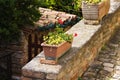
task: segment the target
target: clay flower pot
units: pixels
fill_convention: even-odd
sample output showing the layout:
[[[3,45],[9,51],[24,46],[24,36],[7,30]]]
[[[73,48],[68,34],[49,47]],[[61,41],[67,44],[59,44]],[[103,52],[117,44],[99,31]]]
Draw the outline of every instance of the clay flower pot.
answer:
[[[71,45],[72,43],[66,41],[58,45],[51,45],[45,44],[45,42],[40,45],[44,48],[43,49],[44,53],[46,61],[47,60],[53,60],[57,61],[57,59],[67,52],[71,47]]]
[[[66,52],[70,49],[72,43],[73,37],[73,35],[72,34],[68,34],[63,31],[63,28],[59,27],[61,26],[56,26],[55,30],[53,32],[49,32],[48,35],[44,36],[43,37],[44,42],[40,45],[44,48],[43,49],[45,57],[45,58],[40,60],[42,64],[43,63],[52,64],[57,62],[58,58],[60,57]]]
[[[101,21],[104,16],[108,13],[110,5],[110,0],[105,0],[103,1],[102,1],[96,4],[89,3],[82,1],[82,10],[83,18],[86,20],[98,21],[98,23]],[[89,24],[89,23],[88,22],[88,24]]]

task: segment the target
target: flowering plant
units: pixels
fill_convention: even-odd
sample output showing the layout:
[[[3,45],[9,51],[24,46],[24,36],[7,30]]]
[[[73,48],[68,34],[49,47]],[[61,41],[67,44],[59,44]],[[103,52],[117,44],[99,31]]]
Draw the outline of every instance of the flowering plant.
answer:
[[[63,23],[62,19],[58,19],[58,23],[62,25],[64,22]]]
[[[57,25],[54,32],[49,32],[47,36],[43,36],[43,40],[44,40],[46,44],[53,45],[58,45],[62,43],[63,42],[67,41],[68,42],[72,42],[73,36],[72,34],[66,34],[63,30],[63,28],[61,28],[58,26]]]

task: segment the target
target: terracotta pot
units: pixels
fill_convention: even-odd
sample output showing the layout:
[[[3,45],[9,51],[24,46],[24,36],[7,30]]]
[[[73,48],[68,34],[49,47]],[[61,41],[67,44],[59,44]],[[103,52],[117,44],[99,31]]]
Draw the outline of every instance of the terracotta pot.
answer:
[[[103,1],[97,4],[90,4],[83,2],[82,3],[82,10],[83,18],[87,20],[96,20],[100,21],[103,17],[104,16],[108,13],[110,5],[110,0],[107,0]]]
[[[45,55],[46,60],[56,60],[60,57],[71,48],[71,43],[67,42],[64,42],[59,45],[51,45],[45,44],[45,42],[40,45],[43,46],[43,50]]]

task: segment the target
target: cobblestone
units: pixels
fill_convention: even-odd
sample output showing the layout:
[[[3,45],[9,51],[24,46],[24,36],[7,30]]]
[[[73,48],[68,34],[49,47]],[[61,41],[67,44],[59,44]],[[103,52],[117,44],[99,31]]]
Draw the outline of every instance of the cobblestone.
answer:
[[[104,71],[105,70],[109,72],[112,72],[113,70],[113,68],[108,67],[104,67]]]
[[[120,66],[116,66],[115,69],[120,70]]]
[[[103,63],[104,66],[109,67],[113,67],[114,65],[115,64],[107,63]]]
[[[85,72],[81,78],[83,79],[81,80],[120,80],[120,28],[116,33],[111,39],[109,42],[109,43],[106,44],[104,49],[101,50],[97,58],[89,67],[86,72]],[[93,75],[91,75],[87,73],[91,73]]]

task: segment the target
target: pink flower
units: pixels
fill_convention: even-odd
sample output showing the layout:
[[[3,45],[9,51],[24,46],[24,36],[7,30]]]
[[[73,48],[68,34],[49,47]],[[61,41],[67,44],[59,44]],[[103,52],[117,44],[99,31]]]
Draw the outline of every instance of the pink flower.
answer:
[[[64,24],[63,23],[62,19],[58,19],[58,23],[60,24]]]
[[[76,34],[75,32],[73,36],[75,37],[78,36],[77,32]]]

